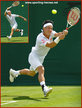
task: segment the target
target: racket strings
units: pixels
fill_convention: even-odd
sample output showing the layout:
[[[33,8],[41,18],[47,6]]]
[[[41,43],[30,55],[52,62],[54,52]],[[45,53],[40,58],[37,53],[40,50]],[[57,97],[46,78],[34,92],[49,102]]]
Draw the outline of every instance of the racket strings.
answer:
[[[12,5],[13,6],[17,6],[21,3],[19,1],[15,1]]]
[[[68,28],[69,28],[73,26],[79,21],[80,17],[80,12],[79,8],[75,7],[71,9],[68,15],[67,19],[67,23],[66,28]],[[70,27],[68,27],[68,26],[69,26]]]

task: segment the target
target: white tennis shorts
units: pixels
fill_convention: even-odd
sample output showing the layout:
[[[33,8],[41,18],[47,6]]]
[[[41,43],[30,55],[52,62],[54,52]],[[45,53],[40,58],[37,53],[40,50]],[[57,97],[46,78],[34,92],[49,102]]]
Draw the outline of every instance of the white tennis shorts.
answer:
[[[39,71],[36,70],[38,66],[42,66],[44,59],[44,57],[41,57],[34,53],[30,53],[29,56],[28,60],[30,64],[30,69],[31,71],[35,71],[37,73]]]
[[[16,22],[15,24],[11,25],[11,29],[12,27],[15,31],[16,30],[18,25],[17,24]]]

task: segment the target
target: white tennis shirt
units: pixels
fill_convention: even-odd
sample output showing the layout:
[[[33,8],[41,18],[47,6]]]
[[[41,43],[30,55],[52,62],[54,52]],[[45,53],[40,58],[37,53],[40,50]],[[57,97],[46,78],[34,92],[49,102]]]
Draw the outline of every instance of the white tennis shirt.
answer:
[[[19,15],[13,14],[10,15],[12,16],[6,15],[6,17],[12,27],[14,24],[18,24],[17,23],[15,19],[17,17],[19,17]]]
[[[49,38],[49,39],[44,36],[42,31],[37,37],[36,42],[36,44],[33,48],[32,46],[32,50],[31,53],[35,53],[36,54],[40,57],[45,58],[45,57],[49,51],[51,49],[48,47],[46,47],[46,43],[48,42],[52,42],[54,37],[56,37],[53,35],[57,32],[53,31],[52,32]]]

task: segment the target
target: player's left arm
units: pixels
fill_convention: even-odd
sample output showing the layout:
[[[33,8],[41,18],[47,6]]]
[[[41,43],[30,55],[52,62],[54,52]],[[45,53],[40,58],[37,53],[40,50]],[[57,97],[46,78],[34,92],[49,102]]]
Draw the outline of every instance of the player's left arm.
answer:
[[[20,18],[24,19],[24,21],[27,21],[27,19],[22,16],[19,15]]]
[[[7,11],[11,8],[9,7],[5,10],[4,14],[6,17],[7,13]]]
[[[60,35],[65,34],[65,37],[68,33],[68,31],[66,30],[61,31],[63,32],[55,33],[54,35],[55,37],[59,37]]]
[[[46,43],[46,47],[52,48],[56,46],[59,42],[60,40],[64,40],[64,39],[68,33],[68,32],[69,31],[65,30],[61,33],[59,33],[59,34],[53,42],[48,42]]]

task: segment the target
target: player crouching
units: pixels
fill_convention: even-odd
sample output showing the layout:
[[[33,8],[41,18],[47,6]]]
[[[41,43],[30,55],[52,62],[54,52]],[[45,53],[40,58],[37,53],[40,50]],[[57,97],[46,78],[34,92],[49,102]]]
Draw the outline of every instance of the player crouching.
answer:
[[[43,30],[37,37],[36,41],[36,45],[33,47],[32,48],[31,53],[29,55],[28,60],[30,64],[30,69],[24,69],[17,71],[16,71],[12,69],[10,69],[9,73],[10,75],[9,80],[10,78],[10,82],[14,82],[14,78],[15,78],[19,75],[25,75],[34,76],[38,71],[38,80],[42,88],[44,95],[45,96],[47,97],[51,92],[52,90],[52,88],[48,88],[46,85],[45,81],[44,72],[45,71],[44,68],[43,64],[44,60],[50,49],[54,47],[58,44],[60,40],[63,40],[68,33],[68,32],[69,31],[65,30],[61,32],[57,33],[54,31],[53,30],[53,22],[50,20],[46,20],[45,22],[44,20],[43,26]],[[53,41],[54,36],[55,38]]]

